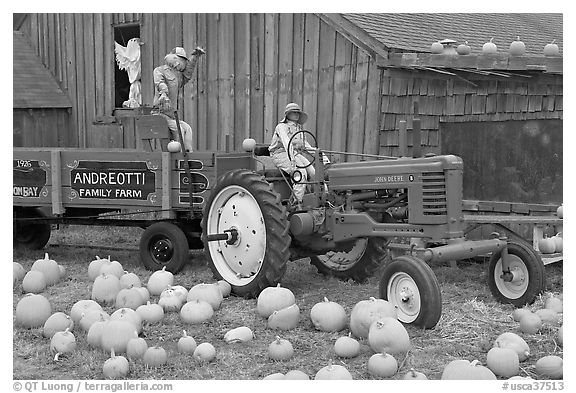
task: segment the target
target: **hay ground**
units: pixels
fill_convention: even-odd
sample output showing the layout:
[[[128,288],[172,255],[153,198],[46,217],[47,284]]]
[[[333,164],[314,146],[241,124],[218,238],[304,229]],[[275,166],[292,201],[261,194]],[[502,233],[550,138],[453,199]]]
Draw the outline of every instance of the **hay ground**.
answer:
[[[340,359],[335,356],[333,346],[336,338],[348,334],[348,329],[338,333],[322,333],[314,329],[309,317],[311,307],[325,297],[343,305],[349,315],[356,302],[378,295],[378,281],[375,277],[362,284],[321,276],[305,258],[289,264],[281,285],[293,290],[301,313],[300,323],[296,329],[286,332],[278,332],[266,328],[266,321],[256,314],[256,299],[226,298],[210,322],[200,325],[184,325],[175,313],[168,314],[161,324],[144,327],[144,337],[151,347],[161,338],[169,356],[168,364],[160,369],[148,369],[139,362],[131,362],[129,378],[142,380],[235,379],[260,379],[270,374],[298,369],[313,377],[320,368],[332,362],[346,366],[355,379],[373,379],[367,370],[367,361],[373,353],[365,340],[361,340],[362,353],[354,359]],[[534,367],[536,360],[545,355],[563,355],[562,347],[556,344],[556,334],[560,325],[545,325],[540,333],[531,335],[521,333],[511,316],[513,306],[496,303],[488,289],[485,277],[486,261],[460,261],[457,268],[444,265],[432,267],[441,285],[443,300],[443,316],[435,329],[427,330],[406,326],[414,349],[398,358],[399,372],[393,379],[399,379],[412,367],[426,374],[429,379],[439,379],[445,364],[456,358],[477,359],[485,365],[487,352],[500,332],[511,331],[520,334],[529,344],[532,355],[521,367],[520,375],[537,378]],[[151,273],[140,266],[137,248],[141,229],[62,226],[54,232],[46,250],[34,252],[14,250],[13,259],[29,270],[34,260],[43,257],[45,251],[67,269],[67,278],[42,293],[50,300],[54,311],[68,312],[76,301],[90,298],[91,284],[87,277],[87,265],[97,255],[104,257],[109,255],[122,263],[124,269],[136,273],[145,285]],[[25,329],[13,325],[13,379],[32,379],[103,379],[102,366],[108,355],[87,345],[85,333],[75,328],[77,351],[55,363],[49,349],[49,340],[42,337],[41,329]],[[201,364],[177,352],[176,344],[184,328],[198,343],[211,342],[217,350],[217,360],[208,364]],[[202,252],[194,252],[189,265],[175,277],[175,284],[189,288],[198,283],[214,281]],[[561,294],[563,289],[562,262],[546,266],[547,280],[546,294],[529,307],[534,311],[544,306],[544,296]],[[267,359],[267,348],[277,335],[290,341],[296,351],[290,361],[276,362]],[[250,327],[256,339],[246,344],[226,344],[222,337],[227,330],[244,325]],[[18,283],[13,294],[13,310],[23,294]],[[124,248],[120,251],[105,248],[86,248],[81,245],[107,245]],[[115,310],[109,306],[106,311],[110,314]]]

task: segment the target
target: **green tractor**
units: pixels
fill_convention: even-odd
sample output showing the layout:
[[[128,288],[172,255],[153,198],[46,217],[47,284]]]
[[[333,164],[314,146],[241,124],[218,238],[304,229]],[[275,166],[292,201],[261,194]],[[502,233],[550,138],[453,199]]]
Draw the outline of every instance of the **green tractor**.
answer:
[[[202,219],[202,238],[212,271],[216,277],[230,283],[236,295],[250,297],[256,296],[265,288],[280,283],[290,259],[309,257],[320,272],[341,278],[362,281],[378,272],[380,280],[379,295],[397,306],[399,321],[427,328],[433,328],[440,318],[442,305],[439,284],[429,264],[469,258],[491,253],[487,283],[498,301],[520,306],[533,302],[545,285],[544,266],[539,256],[524,243],[510,240],[496,233],[491,239],[472,241],[465,239],[462,206],[463,163],[461,158],[451,155],[400,158],[357,154],[361,161],[330,164],[326,169],[322,161],[322,154],[349,154],[318,149],[314,136],[306,130],[298,137],[308,140],[312,148],[295,154],[305,154],[316,171],[315,179],[309,180],[306,193],[301,204],[294,204],[291,184],[301,181],[297,175],[290,176],[272,166],[267,146],[257,144],[252,140],[245,140],[243,146],[249,159],[220,175],[206,202]]]

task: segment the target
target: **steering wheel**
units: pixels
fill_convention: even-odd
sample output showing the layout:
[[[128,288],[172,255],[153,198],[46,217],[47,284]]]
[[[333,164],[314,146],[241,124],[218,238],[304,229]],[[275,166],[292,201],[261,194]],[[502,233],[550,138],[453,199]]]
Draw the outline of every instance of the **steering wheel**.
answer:
[[[304,130],[302,130],[295,133],[290,139],[288,144],[289,148],[287,152],[289,160],[292,161],[291,153],[290,152],[290,148],[294,139],[297,135],[302,134],[302,140],[305,145],[306,140],[305,135],[308,134],[311,138],[313,142],[311,145],[313,147],[317,147],[317,141],[315,136],[311,132]],[[296,163],[296,167],[302,169],[306,168],[312,165],[315,161],[315,155],[308,151],[304,145],[303,149],[294,155],[295,156],[299,154],[304,156],[309,162],[307,165],[301,166]]]

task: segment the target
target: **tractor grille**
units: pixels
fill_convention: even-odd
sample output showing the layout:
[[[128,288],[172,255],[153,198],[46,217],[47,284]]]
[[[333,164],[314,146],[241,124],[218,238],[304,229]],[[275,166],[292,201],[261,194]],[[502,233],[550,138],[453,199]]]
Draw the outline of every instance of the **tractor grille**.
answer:
[[[444,172],[424,172],[422,175],[423,188],[422,192],[423,202],[423,214],[430,216],[447,215],[446,185],[446,181]]]

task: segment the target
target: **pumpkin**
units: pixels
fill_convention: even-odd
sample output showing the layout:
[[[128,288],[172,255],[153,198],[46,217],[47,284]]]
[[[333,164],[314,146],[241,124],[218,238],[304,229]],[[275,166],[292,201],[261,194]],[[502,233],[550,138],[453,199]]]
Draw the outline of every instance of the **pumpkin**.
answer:
[[[515,56],[521,56],[525,54],[526,52],[526,47],[524,43],[525,42],[520,41],[520,37],[518,35],[517,39],[510,44],[509,51],[510,55]]]
[[[164,310],[160,305],[156,304],[151,304],[149,300],[145,305],[142,305],[137,308],[136,311],[141,318],[143,322],[151,324],[157,323],[161,321],[164,317]]]
[[[179,312],[182,306],[182,302],[180,297],[176,294],[174,290],[167,288],[161,294],[158,304],[163,308],[164,312]]]
[[[44,323],[42,335],[47,338],[51,338],[56,332],[60,331],[64,331],[68,329],[72,331],[74,324],[73,320],[66,314],[62,312],[56,312],[49,317]]]
[[[530,313],[525,315],[520,318],[519,325],[520,330],[524,333],[531,334],[535,334],[541,329],[542,325],[542,320],[538,315],[534,313]]]
[[[309,376],[305,373],[299,370],[290,370],[284,375],[284,379],[289,380],[310,380]]]
[[[563,324],[559,329],[557,333],[557,340],[559,345],[562,346],[563,346]]]
[[[471,52],[471,48],[468,44],[468,41],[464,41],[466,42],[457,46],[456,51],[458,55],[469,55]]]
[[[273,373],[263,378],[263,380],[283,380],[285,379],[285,375],[281,373]]]
[[[381,318],[386,317],[397,318],[396,308],[392,304],[385,300],[372,297],[369,299],[358,302],[353,308],[350,317],[350,330],[355,337],[362,338],[368,338],[368,334],[370,326],[373,322]]]
[[[124,271],[124,273],[119,279],[120,285],[122,289],[127,288],[135,288],[140,287],[142,286],[141,281],[138,276],[134,273],[126,271]]]
[[[101,347],[101,341],[103,329],[107,321],[102,318],[98,321],[92,324],[87,334],[87,341],[89,345],[95,348]]]
[[[228,297],[231,293],[231,289],[232,290],[231,286],[227,281],[223,280],[219,280],[217,283],[218,286],[224,298]]]
[[[26,270],[24,268],[21,264],[17,262],[13,262],[13,276],[15,280],[15,281],[19,281],[23,279],[26,274]]]
[[[315,328],[318,330],[326,332],[337,332],[344,329],[347,324],[347,314],[343,307],[338,303],[330,301],[325,297],[323,301],[315,304],[310,311],[310,317]]]
[[[443,380],[497,380],[495,374],[488,368],[482,365],[476,360],[471,362],[461,359],[457,359],[448,363],[444,368],[441,378]]]
[[[108,258],[109,259],[105,259],[99,271],[100,276],[102,274],[113,275],[120,279],[120,277],[124,275],[124,270],[122,266],[118,261],[114,261],[110,259],[110,255]]]
[[[438,41],[431,44],[430,49],[431,53],[434,54],[442,54],[444,50],[444,48],[443,44]]]
[[[197,324],[205,322],[212,318],[214,311],[211,305],[205,301],[196,299],[198,300],[189,301],[185,304],[184,304],[180,310],[180,317],[183,322],[189,324]]]
[[[113,347],[116,353],[125,353],[126,351],[128,341],[133,338],[137,338],[138,334],[133,324],[125,320],[114,320],[110,319],[104,323],[101,333],[101,347],[105,352],[109,352]]]
[[[287,340],[283,339],[276,335],[276,339],[269,345],[268,350],[268,356],[271,360],[278,361],[282,361],[290,359],[294,354],[294,350],[292,344]]]
[[[181,150],[181,146],[180,142],[173,140],[172,140],[167,144],[167,148],[168,152],[175,153],[180,152]]]
[[[552,241],[553,240],[555,248],[554,251],[556,253],[562,252],[563,250],[563,239],[561,235],[559,234],[556,235],[551,237]]]
[[[353,378],[349,371],[343,366],[331,364],[320,369],[316,374],[314,378],[316,380],[353,380]]]
[[[556,324],[559,322],[559,316],[557,312],[551,309],[544,308],[544,309],[537,310],[535,313],[541,319],[543,323]]]
[[[187,335],[186,330],[183,330],[183,334],[181,338],[179,340],[177,344],[178,352],[188,355],[193,355],[194,352],[197,347],[196,340],[192,337]]]
[[[547,377],[555,379],[562,379],[563,375],[563,360],[561,357],[554,355],[549,355],[541,358],[536,362],[535,367],[536,372],[538,375]]]
[[[367,367],[370,374],[382,378],[389,378],[393,376],[397,373],[398,369],[398,364],[396,359],[391,355],[387,353],[383,352],[381,353],[377,353],[373,355],[369,358]]]
[[[127,321],[131,323],[139,334],[142,330],[142,318],[133,310],[129,308],[120,308],[110,315],[110,320],[114,320]]]
[[[287,330],[294,329],[298,324],[300,316],[300,309],[295,303],[289,306],[280,310],[274,311],[268,318],[268,322],[267,324],[269,328],[274,329]]]
[[[47,285],[44,273],[40,271],[34,271],[30,270],[32,271],[27,272],[24,277],[22,283],[22,289],[24,293],[38,293],[42,292],[46,289]]]
[[[386,352],[390,354],[397,354],[406,352],[411,348],[410,339],[408,333],[402,324],[397,319],[389,317],[385,317],[373,322],[369,329],[368,340],[370,347],[376,352]]]
[[[202,283],[194,286],[190,289],[186,298],[188,302],[192,300],[204,300],[212,306],[213,310],[217,310],[219,308],[223,298],[222,294],[217,284],[206,284]]]
[[[491,38],[489,42],[485,43],[482,48],[482,53],[485,54],[496,54],[497,52],[497,48],[496,44],[493,43],[493,38]]]
[[[129,371],[129,362],[125,357],[116,355],[112,347],[111,351],[111,357],[104,362],[103,367],[103,374],[105,378],[110,379],[124,378],[128,375]]]
[[[512,314],[512,316],[515,322],[516,320],[518,323],[522,316],[532,313],[529,309],[525,308],[518,308],[520,309],[515,309]]]
[[[15,314],[15,323],[26,328],[33,328],[42,327],[52,314],[52,308],[50,303],[47,298],[41,295],[33,294],[26,294],[17,304]]]
[[[350,333],[349,336],[340,337],[336,341],[334,345],[334,351],[338,357],[351,358],[358,356],[360,352],[360,343],[352,337]]]
[[[91,326],[95,323],[102,320],[107,320],[111,317],[103,310],[98,310],[94,309],[92,310],[88,310],[82,317],[79,322],[79,326],[83,331],[88,332]]]
[[[519,358],[517,353],[514,349],[508,348],[502,348],[497,346],[490,349],[487,355],[487,366],[495,375],[503,377],[510,377],[518,374],[519,370]]]
[[[216,351],[213,345],[207,342],[205,342],[198,345],[193,354],[193,357],[197,360],[203,362],[209,362],[213,361],[216,357]]]
[[[427,376],[424,373],[416,371],[414,368],[411,368],[404,376],[402,379],[405,380],[428,380]]]
[[[89,300],[80,300],[75,303],[72,307],[70,312],[70,316],[75,323],[79,323],[83,315],[87,313],[88,310],[96,309],[97,310],[102,310],[102,307],[98,303],[93,300]]]
[[[109,274],[103,273],[96,278],[93,284],[92,289],[91,299],[96,301],[101,304],[107,305],[111,305],[115,303],[118,294],[120,290],[120,285],[118,277]]]
[[[127,357],[130,359],[141,359],[147,350],[148,346],[144,338],[136,337],[137,338],[132,338],[127,342],[126,351]]]
[[[39,271],[44,273],[45,278],[47,287],[55,284],[59,281],[60,275],[60,270],[58,265],[56,261],[49,259],[48,253],[45,253],[44,259],[39,259],[34,262],[31,268],[32,271]]]
[[[257,299],[257,312],[262,318],[267,318],[275,311],[281,310],[294,304],[295,304],[295,296],[290,289],[281,287],[279,283],[276,287],[267,287],[260,293]]]
[[[119,291],[116,297],[115,304],[115,308],[130,308],[136,310],[137,308],[145,303],[144,299],[140,291],[135,287],[127,287],[129,288],[124,288]]]
[[[143,300],[143,304],[149,301],[150,299],[150,294],[147,288],[145,287],[135,287],[140,293],[142,296]]]
[[[228,343],[247,342],[253,340],[253,334],[250,328],[244,326],[232,329],[225,333],[224,340]]]
[[[529,357],[530,353],[529,347],[525,340],[521,337],[514,333],[510,332],[506,332],[499,335],[495,340],[494,347],[504,348],[508,348],[514,350],[518,357],[520,362],[524,361]]]
[[[172,273],[166,270],[166,265],[160,270],[156,271],[152,274],[148,280],[147,287],[148,290],[151,295],[160,295],[162,291],[168,287],[172,286],[174,281],[174,277]]]
[[[50,346],[51,351],[55,356],[54,360],[57,361],[60,355],[72,352],[76,349],[76,342],[74,334],[69,331],[67,328],[64,332],[56,332],[51,339]]]
[[[544,237],[538,241],[538,247],[539,251],[543,254],[551,254],[555,252],[555,248],[556,246],[553,238]]]
[[[180,285],[176,285],[169,288],[180,298],[182,304],[186,303],[187,301],[188,290],[184,287]],[[162,297],[162,293],[160,296]]]
[[[164,348],[160,347],[158,343],[156,346],[148,348],[144,354],[142,360],[145,365],[149,367],[159,367],[165,365],[167,362],[167,354]]]
[[[88,268],[88,276],[89,280],[94,281],[100,274],[100,270],[103,264],[107,261],[109,260],[105,259],[102,259],[98,256],[96,256],[96,259],[90,262]]]
[[[551,57],[560,56],[559,48],[557,44],[555,44],[555,40],[554,40],[550,43],[545,45],[543,51],[544,55],[548,57]],[[557,217],[562,218],[560,215]]]

